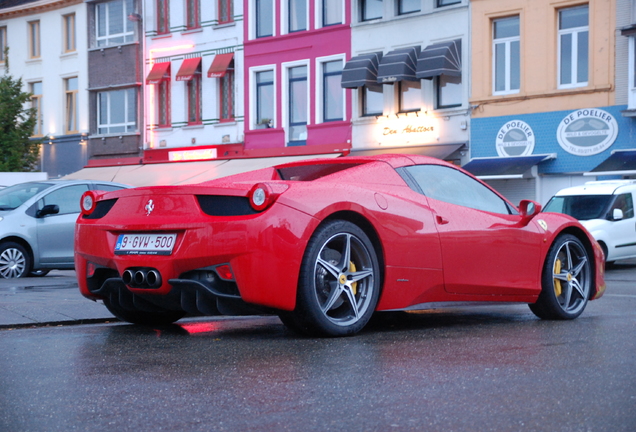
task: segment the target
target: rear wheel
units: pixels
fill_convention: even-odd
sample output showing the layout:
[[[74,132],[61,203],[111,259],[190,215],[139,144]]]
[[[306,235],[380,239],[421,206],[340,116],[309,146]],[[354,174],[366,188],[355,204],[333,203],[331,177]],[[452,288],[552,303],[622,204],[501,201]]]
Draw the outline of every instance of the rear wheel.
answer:
[[[180,311],[174,311],[166,310],[154,312],[150,312],[137,309],[132,311],[128,308],[124,308],[118,303],[106,298],[104,300],[104,304],[111,313],[120,320],[135,324],[146,325],[166,325],[171,324],[180,319],[186,314]]]
[[[355,334],[365,326],[374,312],[379,297],[380,283],[380,268],[375,250],[367,235],[357,226],[347,221],[336,220],[328,222],[317,229],[310,241],[304,255],[300,275],[296,310],[291,314],[283,314],[282,321],[294,330],[313,335],[332,336],[342,336]]]
[[[1,244],[0,245],[0,277],[8,279],[26,277],[29,273],[31,266],[31,258],[29,254],[23,246],[14,242],[6,242]]]
[[[549,250],[544,266],[542,277],[542,291],[536,303],[531,305],[530,308],[534,314],[543,319],[573,319],[579,316],[586,307],[591,290],[592,278],[592,266],[589,255],[581,241],[573,235],[566,234],[558,237]]]

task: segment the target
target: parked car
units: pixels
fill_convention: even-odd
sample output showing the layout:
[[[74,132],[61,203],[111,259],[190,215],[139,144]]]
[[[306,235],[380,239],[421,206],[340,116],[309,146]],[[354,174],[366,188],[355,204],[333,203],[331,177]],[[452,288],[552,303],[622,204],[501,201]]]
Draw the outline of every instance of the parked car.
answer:
[[[74,269],[74,264],[74,226],[80,211],[79,201],[83,193],[89,190],[112,191],[130,187],[122,184],[105,182],[74,180],[49,180],[23,183],[0,189],[0,278],[15,278],[29,276],[43,276],[53,269]]]
[[[99,194],[89,190],[82,198],[82,214],[76,225],[76,269],[81,293],[92,300],[101,300],[114,315],[125,321],[142,324],[172,323],[187,314],[198,315],[274,313],[289,327],[302,333],[325,336],[350,335],[362,329],[375,311],[421,309],[474,302],[526,302],[537,316],[547,319],[574,319],[582,313],[588,301],[601,297],[604,289],[602,252],[598,244],[577,221],[568,216],[552,213],[540,214],[540,204],[525,200],[517,208],[489,187],[458,167],[433,158],[410,155],[386,155],[382,156],[302,161],[227,177],[197,185],[139,188]]]
[[[616,260],[631,258],[636,258],[636,219],[634,215],[634,197],[636,193],[636,180],[616,180],[614,181],[596,181],[588,182],[583,185],[560,190],[547,204],[544,211],[568,214],[581,222],[598,242],[603,250],[606,261],[610,263]]]

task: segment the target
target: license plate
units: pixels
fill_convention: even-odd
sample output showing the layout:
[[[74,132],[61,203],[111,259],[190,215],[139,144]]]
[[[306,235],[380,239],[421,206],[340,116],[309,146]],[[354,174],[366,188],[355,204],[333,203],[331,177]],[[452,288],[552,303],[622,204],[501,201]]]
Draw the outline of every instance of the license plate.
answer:
[[[176,239],[177,234],[119,234],[114,253],[118,255],[171,255]]]

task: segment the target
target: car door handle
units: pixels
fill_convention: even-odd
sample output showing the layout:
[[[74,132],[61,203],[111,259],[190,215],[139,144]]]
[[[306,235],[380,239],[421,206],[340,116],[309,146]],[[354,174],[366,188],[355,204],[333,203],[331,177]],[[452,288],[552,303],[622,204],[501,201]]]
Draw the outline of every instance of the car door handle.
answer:
[[[436,219],[437,223],[441,225],[448,224],[449,222],[449,221],[441,216],[437,215],[436,214]]]

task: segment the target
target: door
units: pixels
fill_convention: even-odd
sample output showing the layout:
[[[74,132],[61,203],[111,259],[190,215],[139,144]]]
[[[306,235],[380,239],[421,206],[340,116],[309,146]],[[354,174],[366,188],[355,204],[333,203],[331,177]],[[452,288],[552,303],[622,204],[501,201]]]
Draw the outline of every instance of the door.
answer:
[[[457,169],[440,165],[420,165],[406,168],[427,199],[434,213],[441,244],[445,289],[452,293],[490,295],[516,295],[535,294],[540,287],[542,234],[534,222],[522,227],[519,223],[521,219],[514,208],[490,189]]]
[[[612,221],[605,224],[608,242],[609,254],[612,260],[636,256],[636,219],[634,216],[633,193],[626,193],[617,195],[610,209],[609,215],[612,216],[614,209],[620,209],[624,217],[620,220]]]
[[[56,205],[60,208],[58,214],[52,214],[37,218],[37,233],[39,256],[39,262],[44,265],[59,265],[72,267],[74,262],[74,235],[75,223],[80,212],[80,199],[83,193],[89,190],[87,183],[59,188],[51,192],[38,201],[37,207],[40,211],[45,205]]]

